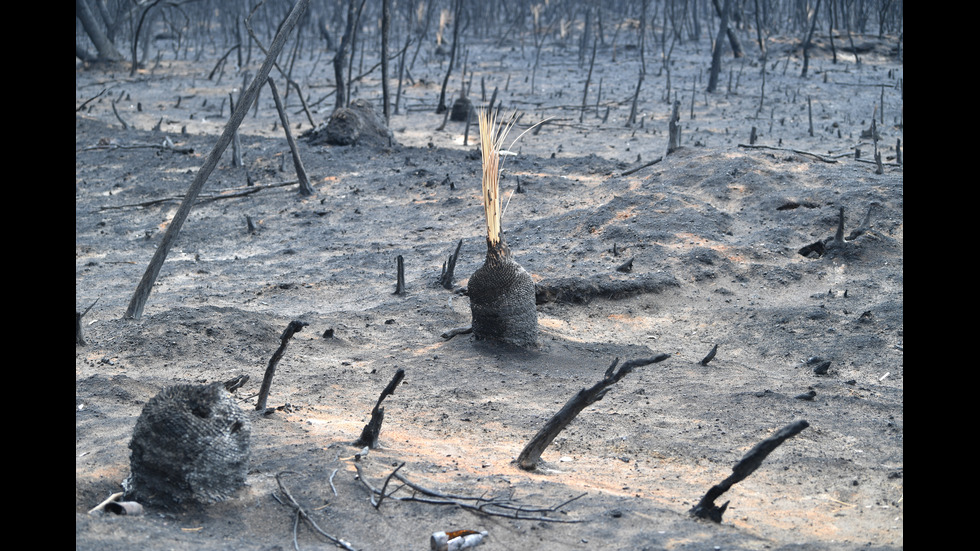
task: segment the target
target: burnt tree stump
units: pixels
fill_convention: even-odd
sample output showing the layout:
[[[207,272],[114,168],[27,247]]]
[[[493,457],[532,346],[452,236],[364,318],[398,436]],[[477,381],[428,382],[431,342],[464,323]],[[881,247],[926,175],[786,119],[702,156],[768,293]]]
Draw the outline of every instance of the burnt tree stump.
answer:
[[[130,445],[131,474],[124,484],[127,499],[168,508],[191,503],[208,504],[228,499],[244,486],[249,458],[251,425],[249,419],[225,388],[222,382],[206,385],[177,385],[166,388],[148,402],[137,420]]]

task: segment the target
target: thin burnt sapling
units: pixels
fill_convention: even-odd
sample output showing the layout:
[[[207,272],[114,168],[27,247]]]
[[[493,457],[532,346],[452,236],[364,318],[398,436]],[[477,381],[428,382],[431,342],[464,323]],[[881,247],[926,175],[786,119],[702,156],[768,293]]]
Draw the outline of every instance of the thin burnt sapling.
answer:
[[[514,260],[501,232],[502,201],[499,186],[501,151],[503,143],[516,119],[504,124],[498,123],[493,113],[481,109],[478,117],[481,140],[482,164],[482,186],[487,228],[487,250],[485,262],[470,278],[468,286],[472,317],[472,330],[476,339],[495,341],[523,347],[536,346],[538,332],[534,282],[530,275]]]

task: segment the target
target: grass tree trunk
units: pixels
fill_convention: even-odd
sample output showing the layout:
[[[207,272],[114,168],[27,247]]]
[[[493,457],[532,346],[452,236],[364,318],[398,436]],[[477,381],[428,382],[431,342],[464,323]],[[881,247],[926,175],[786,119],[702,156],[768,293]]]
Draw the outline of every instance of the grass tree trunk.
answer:
[[[513,258],[501,232],[501,196],[499,188],[500,152],[505,138],[512,124],[498,124],[493,114],[482,110],[479,116],[483,169],[482,178],[483,198],[487,222],[487,250],[485,262],[471,277],[468,284],[468,293],[471,305],[473,334],[477,340],[490,340],[523,347],[530,347],[537,344],[537,316],[535,302],[535,287],[530,275]]]

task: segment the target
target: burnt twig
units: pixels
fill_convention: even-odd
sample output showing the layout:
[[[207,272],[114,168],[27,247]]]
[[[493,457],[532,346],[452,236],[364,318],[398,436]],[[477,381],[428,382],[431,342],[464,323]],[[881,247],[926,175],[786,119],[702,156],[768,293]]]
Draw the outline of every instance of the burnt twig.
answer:
[[[639,171],[650,166],[652,166],[662,161],[663,157],[661,156],[657,158],[640,166],[626,171],[621,174],[621,176],[627,176]]]
[[[748,452],[733,468],[733,474],[720,483],[712,487],[694,508],[690,510],[690,515],[702,518],[709,519],[717,523],[721,522],[722,516],[728,505],[727,501],[720,507],[716,506],[714,501],[735,484],[745,479],[757,469],[765,458],[777,447],[789,438],[796,435],[809,426],[808,422],[804,420],[799,420],[781,429],[775,434],[759,443]]]
[[[349,551],[356,551],[354,547],[349,543],[342,539],[331,535],[318,526],[301,505],[296,500],[287,489],[282,480],[283,474],[292,474],[289,470],[277,474],[276,479],[280,491],[287,499],[291,507],[295,510],[297,517],[307,522],[310,527],[339,547]],[[295,532],[296,526],[294,526],[294,544],[296,543],[295,536]]]
[[[714,358],[716,354],[718,349],[718,345],[716,343],[711,350],[706,357],[705,357],[700,361],[700,365],[705,366]]]
[[[401,295],[405,294],[404,269],[404,261],[402,255],[398,255],[396,259],[396,289],[393,294],[397,295]]]
[[[439,283],[447,290],[452,290],[455,267],[458,259],[463,240],[461,239],[458,243],[453,254],[450,255],[446,263],[444,263]]]
[[[404,369],[399,368],[391,380],[382,392],[376,404],[372,410],[371,418],[368,424],[363,428],[360,437],[351,444],[360,447],[367,446],[372,449],[376,448],[378,441],[384,416],[384,408],[380,407],[382,402],[388,395],[392,395],[395,389],[403,379],[405,374]]]
[[[750,149],[765,149],[781,151],[787,151],[801,155],[812,157],[823,162],[832,164],[837,162],[835,159],[819,154],[796,149],[777,147],[762,145],[742,144],[738,144],[738,147]]]
[[[611,386],[621,379],[635,368],[663,361],[670,357],[668,354],[661,354],[652,358],[633,360],[625,363],[615,372],[619,359],[614,360],[605,373],[603,379],[588,389],[582,389],[566,403],[560,411],[553,416],[525,447],[517,459],[518,465],[524,470],[534,470],[542,453],[560,432],[586,407],[602,399]]]
[[[454,506],[480,515],[530,521],[564,523],[577,523],[581,520],[553,518],[544,514],[557,512],[570,503],[587,495],[583,493],[552,507],[530,506],[505,499],[488,498],[484,495],[472,496],[449,494],[422,486],[411,481],[404,475],[398,472],[400,466],[386,478],[385,487],[391,478],[397,479],[404,485],[388,493],[374,487],[365,477],[360,462],[355,460],[354,465],[358,475],[358,479],[371,494],[372,504],[378,503],[385,498],[398,501]],[[413,491],[412,495],[400,496],[393,495],[405,486]]]
[[[260,411],[266,409],[266,403],[277,364],[281,360],[289,341],[295,333],[299,331],[309,323],[297,321],[291,321],[280,337],[281,343],[279,347],[270,360],[266,370],[260,390],[255,410]]]

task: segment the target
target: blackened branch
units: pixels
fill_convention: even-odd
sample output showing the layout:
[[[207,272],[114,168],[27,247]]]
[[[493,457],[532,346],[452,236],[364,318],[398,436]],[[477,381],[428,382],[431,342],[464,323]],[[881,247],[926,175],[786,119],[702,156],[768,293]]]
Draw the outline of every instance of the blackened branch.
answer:
[[[281,342],[280,346],[271,358],[267,367],[260,390],[256,407],[256,411],[263,411],[266,407],[266,403],[277,364],[281,360],[289,341],[295,333],[300,331],[309,323],[293,320],[287,327],[280,338]]]
[[[663,361],[670,357],[668,354],[661,354],[656,357],[630,361],[625,363],[616,370],[619,359],[614,360],[605,373],[603,379],[590,388],[581,390],[567,402],[559,412],[555,414],[524,448],[517,460],[518,464],[522,469],[529,470],[535,469],[542,453],[565,427],[569,425],[576,416],[588,406],[602,399],[610,387],[636,368]]]
[[[781,429],[775,434],[759,443],[748,452],[733,468],[733,474],[720,483],[712,487],[694,508],[690,509],[690,515],[702,518],[709,519],[717,523],[721,522],[722,516],[728,505],[727,501],[720,507],[713,502],[734,485],[746,478],[755,471],[772,451],[786,440],[802,431],[810,425],[806,420],[799,420]]]
[[[373,449],[377,447],[379,437],[384,416],[384,409],[381,405],[383,401],[388,395],[392,395],[395,389],[403,379],[405,374],[404,369],[399,368],[396,372],[392,379],[382,392],[377,402],[372,411],[371,418],[368,424],[364,427],[360,436],[352,445],[360,447],[367,446]]]

